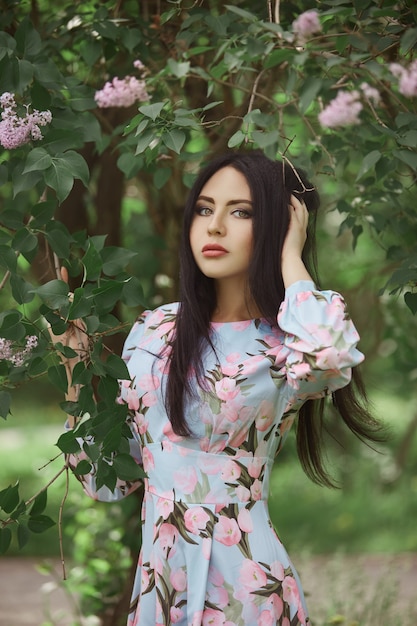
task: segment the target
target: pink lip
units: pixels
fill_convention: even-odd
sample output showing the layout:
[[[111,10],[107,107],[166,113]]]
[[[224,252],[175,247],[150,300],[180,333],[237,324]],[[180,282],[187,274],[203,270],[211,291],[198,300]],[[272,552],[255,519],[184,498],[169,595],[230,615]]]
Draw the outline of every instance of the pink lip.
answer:
[[[228,253],[228,251],[224,248],[218,244],[206,244],[202,249],[202,254],[207,257],[218,257]]]

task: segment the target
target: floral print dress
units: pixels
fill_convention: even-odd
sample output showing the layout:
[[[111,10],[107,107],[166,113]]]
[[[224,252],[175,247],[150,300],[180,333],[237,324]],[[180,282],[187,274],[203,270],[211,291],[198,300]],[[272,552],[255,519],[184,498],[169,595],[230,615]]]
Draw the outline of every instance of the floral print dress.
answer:
[[[166,379],[166,360],[157,356],[171,339],[178,304],[171,304],[144,313],[131,329],[123,352],[132,380],[121,382],[121,401],[128,404],[133,439],[130,450],[136,461],[142,464],[147,475],[142,513],[143,539],[127,626],[299,626],[310,624],[298,576],[270,520],[267,502],[272,465],[302,404],[309,398],[319,398],[349,383],[352,368],[364,359],[356,347],[358,335],[347,314],[343,298],[333,291],[318,291],[311,281],[299,281],[288,288],[278,315],[278,329],[260,318],[241,322],[212,323],[212,338],[216,353],[211,350],[204,357],[206,387],[196,387],[196,396],[187,402],[186,415],[193,437],[180,437],[173,432],[163,404],[163,386]],[[138,485],[119,482],[114,494],[106,488],[94,489],[94,475],[82,477],[86,492],[94,498],[111,501],[129,494]]]

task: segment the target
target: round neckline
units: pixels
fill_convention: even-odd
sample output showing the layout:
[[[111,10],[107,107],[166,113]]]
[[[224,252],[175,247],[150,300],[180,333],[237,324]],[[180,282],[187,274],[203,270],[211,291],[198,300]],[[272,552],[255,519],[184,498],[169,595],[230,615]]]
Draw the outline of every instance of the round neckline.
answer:
[[[244,320],[237,320],[221,322],[222,321],[210,321],[210,325],[213,326],[233,325],[234,324],[238,325],[239,324],[252,324],[257,322],[262,323],[267,321],[265,318],[261,317],[257,317],[255,318],[251,318]]]

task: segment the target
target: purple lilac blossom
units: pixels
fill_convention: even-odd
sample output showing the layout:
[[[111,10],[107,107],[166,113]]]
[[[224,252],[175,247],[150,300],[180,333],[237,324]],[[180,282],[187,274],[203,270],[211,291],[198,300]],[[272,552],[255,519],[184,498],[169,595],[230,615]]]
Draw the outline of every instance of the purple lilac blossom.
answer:
[[[407,97],[417,97],[417,60],[415,60],[406,68],[397,63],[390,64],[389,69],[394,76],[399,79],[398,88],[401,94]]]
[[[0,143],[4,149],[15,149],[27,143],[31,140],[39,140],[43,138],[40,127],[49,124],[53,118],[50,110],[42,111],[35,109],[29,114],[29,105],[26,106],[26,116],[19,116],[16,111],[17,105],[13,93],[5,92],[0,96],[0,104],[3,110],[1,114],[0,129]]]
[[[311,37],[315,33],[321,32],[322,28],[319,19],[317,11],[313,9],[304,12],[299,15],[294,21],[292,25],[293,31],[296,35],[299,40],[304,41]]]
[[[363,106],[359,99],[360,95],[358,91],[353,91],[349,92],[345,91],[339,91],[335,99],[334,99],[319,113],[318,117],[321,125],[325,127],[332,128],[342,126],[354,125],[360,123],[359,115],[363,107]]]

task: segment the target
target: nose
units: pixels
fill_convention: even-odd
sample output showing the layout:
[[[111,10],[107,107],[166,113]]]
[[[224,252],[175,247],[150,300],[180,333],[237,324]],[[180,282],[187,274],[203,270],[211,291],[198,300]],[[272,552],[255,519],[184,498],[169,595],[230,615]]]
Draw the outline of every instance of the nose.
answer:
[[[225,227],[224,222],[219,214],[215,212],[212,216],[208,224],[208,233],[211,235],[223,235],[225,232]]]

